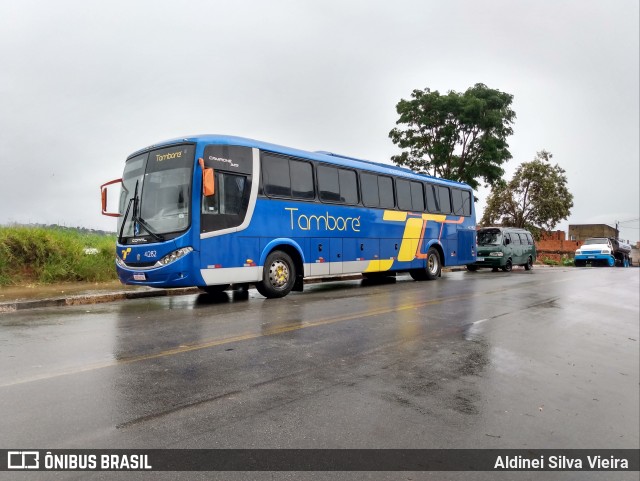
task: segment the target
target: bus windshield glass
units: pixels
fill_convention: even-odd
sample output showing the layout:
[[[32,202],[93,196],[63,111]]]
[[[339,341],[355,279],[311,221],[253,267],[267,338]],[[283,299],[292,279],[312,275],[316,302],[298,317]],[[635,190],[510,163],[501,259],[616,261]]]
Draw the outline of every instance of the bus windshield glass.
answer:
[[[502,235],[500,230],[496,229],[479,230],[477,236],[477,241],[478,245],[502,245]]]
[[[123,185],[120,198],[119,210],[122,215],[119,219],[118,232],[122,232],[122,237],[141,236],[151,235],[157,239],[163,234],[185,231],[190,226],[190,207],[191,181],[193,169],[194,147],[190,145],[182,145],[152,151],[132,158],[127,161],[123,176]]]

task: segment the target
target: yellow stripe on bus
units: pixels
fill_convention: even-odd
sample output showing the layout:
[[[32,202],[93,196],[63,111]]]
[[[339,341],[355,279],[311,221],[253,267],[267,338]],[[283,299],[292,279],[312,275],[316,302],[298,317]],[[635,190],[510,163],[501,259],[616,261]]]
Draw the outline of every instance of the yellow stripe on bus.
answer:
[[[423,222],[422,218],[409,218],[406,222],[404,233],[398,256],[398,261],[410,261],[414,260],[420,238],[422,232]]]
[[[386,221],[398,221],[403,222],[406,220],[407,216],[407,212],[399,211],[393,211],[385,210],[383,216],[383,220]]]

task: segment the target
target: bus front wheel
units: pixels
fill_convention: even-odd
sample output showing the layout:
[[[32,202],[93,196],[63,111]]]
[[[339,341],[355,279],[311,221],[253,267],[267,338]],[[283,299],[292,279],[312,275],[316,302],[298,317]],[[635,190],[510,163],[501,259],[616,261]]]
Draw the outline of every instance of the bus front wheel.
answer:
[[[294,263],[289,255],[282,251],[274,251],[268,255],[263,268],[263,281],[256,283],[256,288],[260,294],[268,298],[280,298],[285,296],[292,290],[296,276]]]

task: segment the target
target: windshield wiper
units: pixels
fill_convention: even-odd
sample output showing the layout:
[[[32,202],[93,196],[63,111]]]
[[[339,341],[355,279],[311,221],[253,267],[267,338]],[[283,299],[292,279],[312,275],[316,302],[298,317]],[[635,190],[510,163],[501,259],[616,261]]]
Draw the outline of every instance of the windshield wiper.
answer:
[[[149,234],[155,240],[159,242],[163,241],[166,239],[160,234],[156,233],[152,231],[146,222],[140,217],[134,214],[132,218],[134,221],[139,223]]]
[[[156,241],[160,242],[165,240],[163,236],[154,232],[144,220],[137,214],[139,207],[140,201],[137,194],[138,183],[136,183],[135,193],[133,199],[133,208],[132,221],[136,222],[142,226],[149,234]]]
[[[165,240],[163,236],[152,231],[146,222],[141,217],[136,214],[139,207],[139,201],[138,192],[139,180],[137,180],[134,189],[134,193],[127,206],[123,219],[118,238],[118,243],[122,244],[124,229],[132,204],[133,206],[132,221],[141,225],[149,234],[156,241],[160,242]]]

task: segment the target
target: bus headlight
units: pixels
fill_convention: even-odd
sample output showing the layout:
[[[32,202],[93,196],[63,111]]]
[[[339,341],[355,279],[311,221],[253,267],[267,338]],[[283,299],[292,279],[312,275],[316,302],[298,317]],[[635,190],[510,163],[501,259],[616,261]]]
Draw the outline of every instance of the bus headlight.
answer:
[[[184,247],[186,248],[181,248],[174,251],[164,257],[156,263],[155,267],[160,267],[165,266],[183,257],[194,250],[192,247]]]
[[[491,252],[489,255],[492,257],[503,257],[503,252]]]
[[[116,256],[116,263],[119,267],[123,268],[127,267],[125,263],[120,257]]]

